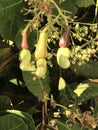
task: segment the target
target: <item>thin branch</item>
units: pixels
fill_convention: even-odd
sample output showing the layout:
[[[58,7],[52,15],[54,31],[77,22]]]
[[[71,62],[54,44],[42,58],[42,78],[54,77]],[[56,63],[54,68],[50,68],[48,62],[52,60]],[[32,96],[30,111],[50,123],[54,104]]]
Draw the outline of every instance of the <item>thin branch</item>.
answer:
[[[44,130],[45,124],[45,104],[46,103],[42,102],[42,121],[41,130]]]
[[[4,61],[0,64],[0,72],[4,70],[2,69],[5,69],[8,64],[11,63],[12,60],[16,58],[17,58],[18,54],[16,53],[14,54],[9,57]]]
[[[68,25],[68,21],[66,16],[62,13],[60,8],[58,6],[54,0],[51,0],[51,3],[54,4],[54,5],[58,11],[59,13],[62,17],[63,18],[66,25],[67,27]]]
[[[27,32],[30,27],[34,21],[35,21],[38,16],[40,16],[41,12],[41,10],[34,18],[29,21],[23,31],[26,31]]]
[[[83,48],[92,42],[98,40],[98,37],[96,37],[92,39],[82,45],[81,48]]]

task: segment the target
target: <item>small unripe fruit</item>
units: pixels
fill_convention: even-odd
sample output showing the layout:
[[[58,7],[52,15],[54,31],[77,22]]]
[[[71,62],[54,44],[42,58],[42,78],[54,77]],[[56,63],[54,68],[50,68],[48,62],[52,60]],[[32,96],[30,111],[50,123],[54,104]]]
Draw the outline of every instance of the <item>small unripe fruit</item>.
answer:
[[[27,32],[26,31],[22,31],[22,37],[21,48],[24,49],[28,49],[28,43],[27,36]]]

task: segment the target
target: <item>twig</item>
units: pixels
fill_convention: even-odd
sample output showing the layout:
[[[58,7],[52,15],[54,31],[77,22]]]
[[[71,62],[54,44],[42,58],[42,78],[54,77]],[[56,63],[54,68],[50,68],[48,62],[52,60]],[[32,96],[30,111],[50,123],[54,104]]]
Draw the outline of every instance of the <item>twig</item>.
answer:
[[[58,11],[60,15],[61,15],[64,20],[66,26],[68,26],[68,22],[67,18],[61,11],[61,10],[55,2],[54,0],[51,0],[51,3],[54,4],[54,5]]]
[[[9,56],[11,57],[9,57],[4,61],[0,64],[0,72],[2,72],[6,67],[9,63],[11,63],[12,60],[16,58],[17,58],[18,54],[16,53],[12,55]]]
[[[47,123],[47,102],[46,101],[42,101],[42,121],[41,130],[46,130],[45,124],[46,126]]]
[[[23,31],[27,32],[30,27],[34,21],[35,21],[38,16],[40,16],[41,12],[41,10],[34,18],[29,21]]]
[[[41,130],[44,130],[45,128],[45,102],[42,102],[42,121]]]
[[[83,48],[92,42],[98,40],[98,37],[96,37],[92,39],[82,45],[81,44],[81,48]]]

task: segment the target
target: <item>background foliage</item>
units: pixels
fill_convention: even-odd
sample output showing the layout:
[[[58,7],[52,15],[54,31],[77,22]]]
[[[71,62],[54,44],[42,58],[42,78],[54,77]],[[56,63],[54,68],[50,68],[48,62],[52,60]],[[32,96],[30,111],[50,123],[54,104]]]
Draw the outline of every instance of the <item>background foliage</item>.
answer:
[[[75,129],[82,130],[97,130],[98,128],[98,0],[35,0],[4,0],[0,0],[0,85],[1,83],[0,92],[0,130],[9,130],[13,129],[18,130],[24,129],[25,130],[77,130]],[[47,42],[48,54],[50,55],[46,58],[47,64],[47,70],[45,78],[40,78],[35,75],[36,69],[36,60],[34,56],[34,52],[36,48],[36,44],[38,41],[40,32],[45,28],[47,28],[48,37]],[[62,34],[63,30],[68,27],[70,28],[70,33],[65,37],[69,42],[67,47],[70,49],[71,53],[70,62],[70,67],[67,69],[61,69],[57,63],[56,57],[57,51],[59,47],[59,40]],[[23,71],[19,68],[20,62],[19,55],[21,50],[22,32],[24,29],[27,32],[28,44],[32,59],[31,63],[27,69]],[[67,38],[70,37],[70,40]]]

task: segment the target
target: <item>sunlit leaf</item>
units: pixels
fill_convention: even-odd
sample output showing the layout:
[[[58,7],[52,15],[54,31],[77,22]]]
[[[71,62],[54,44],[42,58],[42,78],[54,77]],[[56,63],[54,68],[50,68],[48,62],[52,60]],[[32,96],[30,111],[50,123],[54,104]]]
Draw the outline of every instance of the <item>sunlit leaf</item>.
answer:
[[[98,96],[98,84],[97,83],[94,83],[87,80],[85,80],[84,82],[81,83],[84,84],[84,87],[83,88],[84,91],[81,90],[82,89],[82,86],[80,90],[80,92],[82,92],[78,98],[78,102],[82,102],[92,98],[89,100]],[[85,89],[85,90],[84,89]],[[77,92],[78,93],[78,92]]]
[[[77,95],[79,97],[89,86],[89,84],[85,83],[80,83],[74,91]]]

